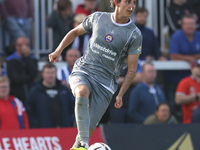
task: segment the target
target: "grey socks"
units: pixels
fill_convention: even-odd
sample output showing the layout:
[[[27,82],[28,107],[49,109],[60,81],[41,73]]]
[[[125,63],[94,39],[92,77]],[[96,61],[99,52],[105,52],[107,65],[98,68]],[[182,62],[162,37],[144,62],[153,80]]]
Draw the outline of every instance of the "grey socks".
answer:
[[[81,143],[81,144],[83,143],[87,143],[88,145],[89,141],[89,127],[90,123],[89,108],[89,99],[84,97],[78,97],[76,98],[75,109],[75,114],[76,120],[78,131],[78,133],[75,144],[74,145],[77,143],[77,145]],[[76,141],[80,141],[80,143],[78,142]]]

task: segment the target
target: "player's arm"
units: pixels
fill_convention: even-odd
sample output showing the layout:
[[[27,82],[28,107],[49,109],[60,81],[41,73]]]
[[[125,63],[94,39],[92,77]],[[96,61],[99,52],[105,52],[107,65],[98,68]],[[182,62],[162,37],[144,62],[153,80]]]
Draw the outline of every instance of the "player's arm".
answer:
[[[81,23],[80,25],[68,32],[64,38],[62,40],[59,45],[56,49],[55,51],[50,54],[49,55],[49,61],[51,62],[55,62],[53,63],[57,62],[64,48],[66,47],[73,42],[76,37],[85,33],[86,33],[86,32],[83,27]]]
[[[123,104],[122,102],[122,98],[126,91],[132,83],[134,78],[135,77],[138,64],[138,59],[139,55],[135,54],[132,54],[128,55],[128,70],[124,80],[121,87],[119,92],[116,98],[115,108],[116,106],[116,108],[120,108]]]

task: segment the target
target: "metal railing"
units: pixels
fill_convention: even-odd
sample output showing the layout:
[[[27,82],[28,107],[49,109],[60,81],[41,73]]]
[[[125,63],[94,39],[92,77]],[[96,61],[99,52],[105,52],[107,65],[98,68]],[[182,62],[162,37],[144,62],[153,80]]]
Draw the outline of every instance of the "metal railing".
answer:
[[[40,58],[40,54],[46,54],[52,51],[53,45],[53,36],[52,29],[47,29],[46,24],[46,20],[48,15],[50,15],[53,9],[53,1],[55,0],[34,0],[34,23],[33,28],[34,32],[33,33],[33,49],[34,53],[37,58]]]
[[[53,50],[53,34],[52,29],[46,27],[46,22],[47,16],[51,14],[52,13],[54,0],[33,0],[34,4],[34,18],[32,32],[32,38],[31,42],[32,46],[32,51],[34,55],[38,58],[42,57],[41,56],[41,54],[47,54]],[[5,32],[1,25],[0,30],[0,53],[3,54],[4,52],[5,47],[10,45],[11,43],[11,41],[9,37],[9,34]],[[1,20],[0,22],[1,24]]]
[[[47,16],[51,14],[52,13],[54,0],[33,0],[34,4],[34,16],[32,40],[32,51],[37,58],[40,59],[42,53],[43,55],[50,53],[53,49],[53,34],[52,29],[47,29],[46,24]],[[147,26],[153,29],[155,33],[159,38],[161,46],[161,51],[163,52],[167,51],[166,44],[166,37],[165,35],[167,32],[165,28],[164,11],[165,3],[169,0],[139,0],[137,5],[145,7],[149,10],[149,15],[148,22]],[[9,36],[5,31],[0,28],[0,53],[4,53],[3,49],[10,44],[11,44],[10,41]]]

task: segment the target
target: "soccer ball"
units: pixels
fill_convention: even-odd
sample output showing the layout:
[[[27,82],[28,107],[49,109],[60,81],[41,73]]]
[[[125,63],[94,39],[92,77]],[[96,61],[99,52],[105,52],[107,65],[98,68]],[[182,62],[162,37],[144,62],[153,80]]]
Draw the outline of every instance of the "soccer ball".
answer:
[[[91,145],[88,150],[111,150],[111,148],[107,145],[104,143],[95,143]]]

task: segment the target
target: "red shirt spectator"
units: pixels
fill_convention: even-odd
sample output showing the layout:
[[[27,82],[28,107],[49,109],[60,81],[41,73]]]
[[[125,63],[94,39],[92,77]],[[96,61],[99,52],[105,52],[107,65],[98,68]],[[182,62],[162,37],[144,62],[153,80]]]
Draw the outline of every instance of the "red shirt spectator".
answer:
[[[184,78],[180,81],[177,87],[175,100],[176,102],[176,104],[180,104],[182,105],[183,123],[191,123],[191,119],[193,111],[197,108],[200,103],[200,59],[199,59],[194,63],[192,65],[191,71],[192,75],[191,76]]]
[[[197,84],[197,81],[191,76],[189,77],[187,77],[182,80],[179,84],[177,88],[176,94],[186,95],[190,95],[194,93],[200,93],[200,86],[198,82]],[[182,104],[183,121],[183,123],[191,123],[191,117],[194,109],[199,105],[199,101],[192,101],[192,102],[184,104]]]
[[[28,118],[23,105],[21,101],[15,97],[13,96],[8,95],[10,87],[9,86],[9,80],[6,76],[2,76],[1,78],[0,76],[0,129],[20,129],[29,128]]]
[[[76,9],[75,14],[85,14],[87,16],[91,14],[96,11],[98,11],[97,6],[97,0],[85,0],[84,4],[80,5],[78,5]]]

